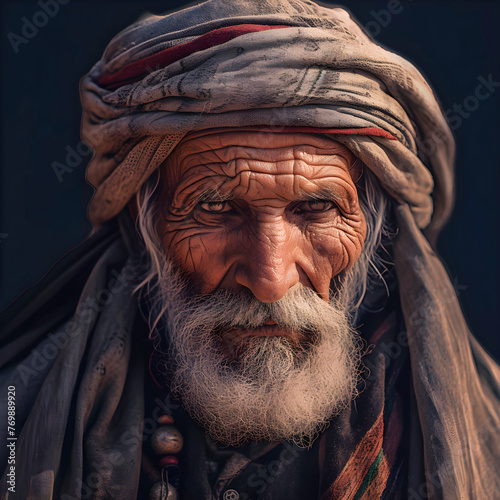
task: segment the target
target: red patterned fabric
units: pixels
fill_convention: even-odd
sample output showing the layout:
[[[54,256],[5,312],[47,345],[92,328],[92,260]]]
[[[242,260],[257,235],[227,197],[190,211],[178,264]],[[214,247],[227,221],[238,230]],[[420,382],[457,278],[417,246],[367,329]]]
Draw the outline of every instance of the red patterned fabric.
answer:
[[[287,28],[290,26],[284,25],[273,25],[275,26],[252,24],[240,24],[242,25],[229,26],[211,31],[189,42],[179,44],[165,49],[159,52],[124,66],[114,73],[103,74],[97,82],[103,87],[112,90],[124,85],[138,81],[151,72],[153,68],[164,67],[174,62],[195,52],[203,50],[226,42],[242,35],[249,33],[274,29]]]

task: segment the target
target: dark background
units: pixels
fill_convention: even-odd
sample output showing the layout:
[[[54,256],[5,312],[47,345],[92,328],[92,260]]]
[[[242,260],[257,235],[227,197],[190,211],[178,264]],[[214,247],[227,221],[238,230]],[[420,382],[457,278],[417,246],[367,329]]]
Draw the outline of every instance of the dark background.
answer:
[[[37,281],[66,252],[85,238],[92,228],[84,213],[93,189],[85,183],[84,172],[89,155],[81,155],[81,162],[58,179],[52,166],[55,161],[65,165],[69,147],[76,151],[79,144],[80,108],[78,82],[99,58],[107,43],[116,33],[133,22],[145,11],[159,14],[189,3],[180,1],[94,1],[64,0],[64,5],[58,3],[58,12],[44,22],[42,1],[2,2],[2,128],[1,132],[2,158],[0,200],[0,309],[5,306],[27,287]],[[466,318],[473,332],[490,353],[500,360],[500,339],[497,333],[499,232],[499,195],[498,151],[500,144],[500,84],[466,116],[452,122],[457,143],[457,196],[454,215],[442,234],[438,247],[457,289]],[[500,83],[500,2],[468,1],[370,0],[344,3],[361,25],[366,26],[376,41],[409,59],[423,72],[438,96],[445,111],[468,102],[474,108],[473,96],[481,77]],[[42,25],[14,50],[12,34],[21,36],[27,19]]]

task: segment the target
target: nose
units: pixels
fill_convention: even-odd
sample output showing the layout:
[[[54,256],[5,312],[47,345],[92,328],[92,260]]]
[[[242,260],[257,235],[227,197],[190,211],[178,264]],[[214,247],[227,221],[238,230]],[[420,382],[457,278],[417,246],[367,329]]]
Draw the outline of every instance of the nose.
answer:
[[[294,250],[296,246],[291,240],[285,224],[276,223],[272,225],[263,225],[247,239],[247,243],[240,247],[239,257],[236,263],[234,274],[235,281],[240,285],[248,288],[259,301],[270,303],[281,299],[289,289],[298,283],[300,279]]]

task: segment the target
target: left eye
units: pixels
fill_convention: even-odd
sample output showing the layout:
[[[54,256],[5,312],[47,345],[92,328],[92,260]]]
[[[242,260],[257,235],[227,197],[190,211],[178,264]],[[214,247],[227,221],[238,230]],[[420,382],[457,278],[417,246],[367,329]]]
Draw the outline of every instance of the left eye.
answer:
[[[299,212],[325,212],[332,209],[336,206],[332,201],[326,200],[316,200],[310,201],[300,203],[297,208]]]
[[[203,210],[207,212],[213,213],[217,213],[226,212],[231,210],[231,207],[228,202],[222,201],[215,201],[213,202],[203,202],[199,203],[199,207]]]

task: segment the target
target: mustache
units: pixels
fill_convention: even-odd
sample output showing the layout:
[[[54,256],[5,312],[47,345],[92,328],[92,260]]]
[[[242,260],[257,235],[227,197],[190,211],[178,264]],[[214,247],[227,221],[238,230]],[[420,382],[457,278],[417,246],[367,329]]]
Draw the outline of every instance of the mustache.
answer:
[[[334,298],[328,302],[324,300],[313,290],[299,283],[289,289],[285,296],[277,301],[270,303],[259,302],[250,291],[245,289],[237,291],[231,290],[221,290],[209,295],[190,297],[189,304],[190,318],[195,319],[196,327],[201,326],[212,325],[213,330],[219,332],[234,329],[255,329],[261,327],[269,320],[273,320],[279,328],[305,334],[321,330],[325,325],[321,318],[336,311],[337,302]]]

